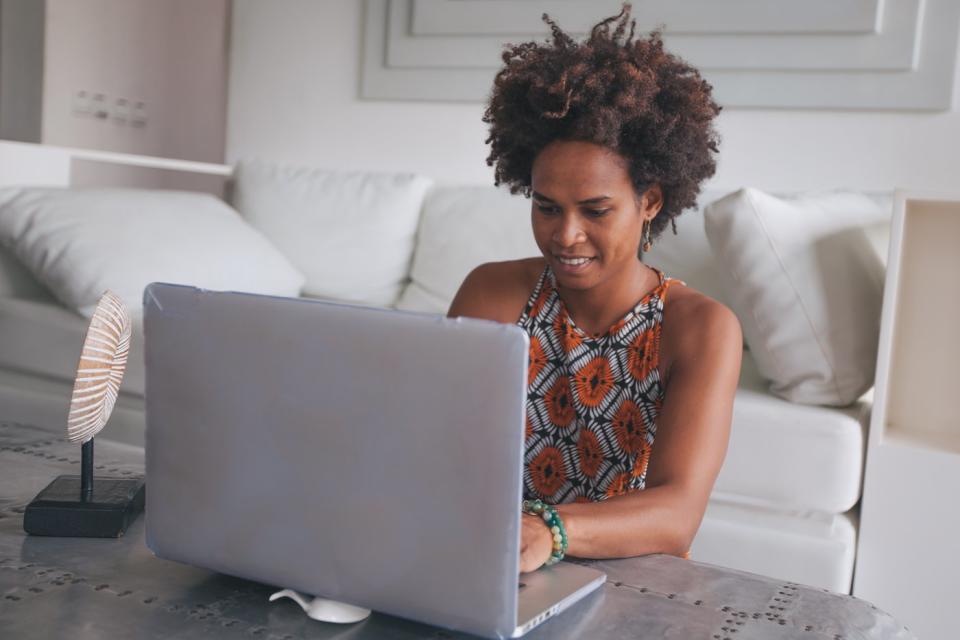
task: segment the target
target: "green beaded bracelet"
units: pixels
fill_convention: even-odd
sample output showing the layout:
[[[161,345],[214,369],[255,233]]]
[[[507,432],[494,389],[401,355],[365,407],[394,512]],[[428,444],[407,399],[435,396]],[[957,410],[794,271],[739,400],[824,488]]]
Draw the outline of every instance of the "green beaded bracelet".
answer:
[[[542,517],[553,536],[553,547],[550,558],[544,563],[548,566],[555,564],[563,558],[568,546],[568,541],[564,525],[555,507],[546,504],[539,500],[523,500],[522,509],[524,513]]]

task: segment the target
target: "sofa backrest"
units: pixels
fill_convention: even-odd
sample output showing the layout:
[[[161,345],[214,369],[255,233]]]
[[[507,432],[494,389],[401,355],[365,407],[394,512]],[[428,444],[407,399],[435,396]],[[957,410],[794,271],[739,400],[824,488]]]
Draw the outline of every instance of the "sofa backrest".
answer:
[[[10,250],[0,245],[0,297],[10,297],[32,299],[38,299],[51,297],[47,289],[40,283]]]
[[[237,163],[231,183],[230,202],[246,222],[272,242],[307,278],[301,296],[376,306],[394,306],[406,284],[425,196],[432,183],[431,179],[412,173],[384,173],[365,171],[335,171],[252,160],[242,160]]]
[[[511,195],[508,190],[487,186],[438,186],[430,191],[425,199],[418,227],[416,247],[413,255],[409,281],[395,307],[404,310],[445,313],[464,278],[475,267],[486,262],[509,260],[540,255],[533,237],[530,220],[530,201],[524,197]]]
[[[680,280],[701,292],[728,305],[728,295],[725,291],[722,282],[717,275],[717,267],[704,230],[703,207],[730,192],[729,189],[704,190],[699,196],[696,208],[685,211],[675,218],[676,235],[669,226],[654,243],[650,251],[645,257],[645,262],[662,270],[666,275]]]
[[[532,236],[530,217],[530,200],[493,186],[444,186],[433,187],[427,194],[421,215],[409,280],[396,305],[398,309],[438,313],[445,313],[465,276],[475,267],[486,262],[524,258],[540,255]],[[731,295],[726,291],[704,229],[703,208],[732,191],[724,188],[705,189],[700,195],[697,207],[686,211],[676,218],[676,235],[669,226],[655,242],[644,261],[730,307]],[[877,253],[885,258],[888,232],[884,230],[869,230]],[[892,200],[888,194],[867,194],[889,210]],[[784,197],[797,194],[779,193]]]
[[[514,259],[539,255],[530,227],[530,201],[522,196],[510,194],[506,189],[489,186],[440,185],[430,189],[424,199],[417,230],[416,242],[410,254],[409,278],[395,306],[404,310],[444,313],[464,278],[473,268],[485,262]],[[646,260],[669,275],[728,305],[730,298],[717,274],[717,266],[703,229],[703,207],[728,193],[730,189],[709,189],[700,194],[697,208],[686,211],[676,219],[677,235],[669,227],[656,241]],[[50,294],[7,248],[0,246],[0,296],[49,300]],[[879,255],[886,257],[887,230],[872,230],[872,239]],[[891,193],[870,195],[888,209],[891,205]]]
[[[532,257],[540,254],[532,236],[529,199],[491,186],[437,186],[427,194],[422,211],[409,282],[396,305],[398,309],[444,313],[464,278],[475,267],[486,262]],[[697,208],[685,212],[676,219],[677,235],[669,227],[656,242],[646,258],[647,263],[721,301],[727,298],[716,275],[716,269],[703,227],[702,206],[726,194],[730,190],[716,189],[702,193]]]

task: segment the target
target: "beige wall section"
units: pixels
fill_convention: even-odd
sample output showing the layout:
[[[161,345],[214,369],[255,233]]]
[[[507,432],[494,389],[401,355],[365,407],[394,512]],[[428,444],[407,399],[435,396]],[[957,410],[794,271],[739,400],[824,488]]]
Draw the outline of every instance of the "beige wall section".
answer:
[[[44,55],[44,2],[35,0],[0,0],[0,139],[36,142],[41,139],[41,110]]]
[[[956,296],[960,259],[956,244],[960,238],[960,201],[934,200],[917,197],[906,200],[900,242],[899,273],[895,291],[896,309],[894,314],[887,382],[885,434],[934,449],[960,453],[960,422],[954,399],[960,386],[960,345],[955,332],[960,324],[960,296]]]
[[[221,163],[224,153],[230,0],[46,0],[46,69],[43,88],[42,142],[49,144]],[[110,107],[116,98],[146,102],[147,121],[144,127],[73,113],[73,97],[77,90],[105,93]],[[92,169],[85,172],[88,177],[96,172]]]
[[[227,161],[247,156],[330,167],[418,171],[442,181],[492,185],[492,170],[486,166],[485,125],[481,122],[482,104],[358,100],[363,4],[358,0],[234,0],[227,145]],[[937,113],[769,110],[726,110],[717,124],[723,137],[719,169],[713,184],[724,188],[749,184],[767,190],[848,187],[886,192],[896,186],[941,190],[955,188],[960,157],[960,114],[956,100],[953,111]]]

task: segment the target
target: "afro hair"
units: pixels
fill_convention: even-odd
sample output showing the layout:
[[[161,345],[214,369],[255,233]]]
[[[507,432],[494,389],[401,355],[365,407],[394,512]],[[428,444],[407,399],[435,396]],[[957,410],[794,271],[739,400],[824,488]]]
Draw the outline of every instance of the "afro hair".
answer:
[[[656,238],[665,228],[680,212],[695,205],[701,183],[715,173],[719,137],[712,124],[722,108],[712,100],[712,87],[693,66],[663,49],[662,26],[644,38],[634,39],[636,20],[630,18],[631,5],[625,2],[620,13],[595,24],[585,42],[576,42],[545,13],[542,17],[553,33],[544,43],[530,42],[507,46],[502,55],[504,67],[497,73],[483,120],[489,127],[487,164],[495,167],[495,185],[506,184],[512,193],[531,197],[532,164],[541,150],[555,140],[587,141],[611,149],[625,159],[636,194],[643,194],[654,182],[662,188],[664,200],[659,214],[652,220],[651,233]]]

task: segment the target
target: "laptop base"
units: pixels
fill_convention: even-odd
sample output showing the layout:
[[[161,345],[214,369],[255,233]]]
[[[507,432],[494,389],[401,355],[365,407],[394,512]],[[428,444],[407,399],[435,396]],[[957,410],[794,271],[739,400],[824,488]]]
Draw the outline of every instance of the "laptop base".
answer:
[[[593,591],[601,587],[606,581],[606,574],[595,569],[568,562],[561,562],[549,567],[543,567],[532,573],[522,574],[520,578],[521,588],[518,603],[518,624],[511,637],[520,637],[547,620],[563,611]]]

